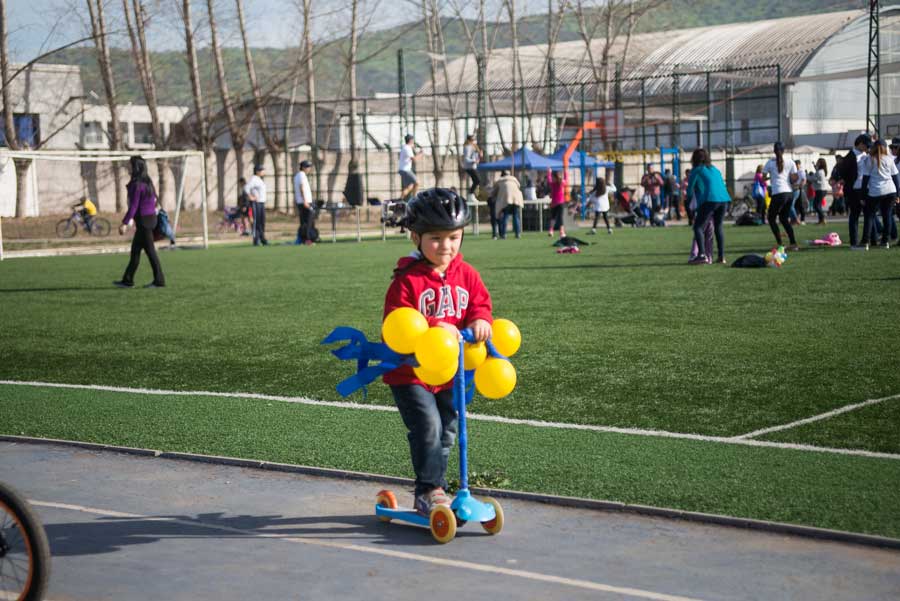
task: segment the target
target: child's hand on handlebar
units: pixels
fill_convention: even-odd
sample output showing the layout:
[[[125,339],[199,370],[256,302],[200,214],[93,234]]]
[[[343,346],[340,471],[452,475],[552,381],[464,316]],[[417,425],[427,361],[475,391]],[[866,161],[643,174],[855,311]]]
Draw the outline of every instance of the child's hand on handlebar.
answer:
[[[456,326],[443,322],[438,322],[435,326],[441,327],[446,330],[452,333],[458,340],[461,336],[460,332]]]
[[[468,325],[472,330],[476,342],[483,342],[489,338],[490,338],[492,330],[491,328],[491,324],[485,320],[481,319],[477,319]]]

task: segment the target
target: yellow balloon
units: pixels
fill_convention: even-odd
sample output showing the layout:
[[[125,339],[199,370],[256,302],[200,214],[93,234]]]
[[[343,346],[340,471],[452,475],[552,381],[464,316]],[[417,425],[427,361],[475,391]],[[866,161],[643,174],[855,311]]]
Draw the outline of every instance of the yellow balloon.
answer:
[[[417,378],[429,385],[438,386],[446,383],[452,380],[458,369],[457,365],[454,363],[452,367],[442,371],[433,371],[425,369],[421,367],[414,367],[413,370]]]
[[[483,363],[487,356],[487,350],[484,342],[478,342],[473,344],[467,343],[464,346],[464,366],[465,370],[471,370],[475,369]]]
[[[458,367],[459,351],[458,337],[442,327],[435,326],[430,328],[417,339],[414,350],[416,358],[420,366],[432,372],[442,372],[449,369],[451,365]]]
[[[475,370],[474,380],[476,388],[480,394],[491,399],[498,399],[506,396],[511,393],[516,384],[516,370],[508,360],[490,357]]]
[[[507,357],[513,356],[518,350],[521,344],[521,334],[517,326],[509,320],[505,319],[498,319],[493,321],[491,339],[495,347],[499,353]]]
[[[400,307],[388,314],[382,325],[382,336],[389,349],[401,354],[409,354],[414,352],[416,340],[428,330],[428,324],[426,318],[418,311],[410,307]]]

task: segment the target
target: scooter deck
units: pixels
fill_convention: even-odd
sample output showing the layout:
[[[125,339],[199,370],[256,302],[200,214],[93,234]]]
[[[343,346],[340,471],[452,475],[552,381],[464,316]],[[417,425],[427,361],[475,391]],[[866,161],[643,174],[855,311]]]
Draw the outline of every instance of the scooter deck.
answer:
[[[413,510],[401,508],[395,509],[388,508],[380,505],[375,505],[375,511],[376,515],[394,520],[398,520],[426,527],[430,527],[430,521],[428,516],[424,516]]]

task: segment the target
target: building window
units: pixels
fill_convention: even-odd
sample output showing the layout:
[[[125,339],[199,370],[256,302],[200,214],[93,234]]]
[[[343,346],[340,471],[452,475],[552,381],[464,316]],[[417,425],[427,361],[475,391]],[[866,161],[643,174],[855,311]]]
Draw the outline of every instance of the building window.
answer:
[[[14,114],[13,118],[18,142],[21,146],[29,148],[36,148],[41,144],[40,133],[39,115],[35,114]],[[6,134],[3,123],[0,123],[0,145],[7,146]]]
[[[105,140],[103,125],[101,122],[93,121],[87,121],[82,124],[82,140],[84,145],[93,144],[102,144]]]
[[[750,123],[750,119],[741,119],[740,138],[740,144],[748,144],[751,142]]]
[[[134,144],[153,144],[152,127],[151,123],[141,122],[134,122]]]

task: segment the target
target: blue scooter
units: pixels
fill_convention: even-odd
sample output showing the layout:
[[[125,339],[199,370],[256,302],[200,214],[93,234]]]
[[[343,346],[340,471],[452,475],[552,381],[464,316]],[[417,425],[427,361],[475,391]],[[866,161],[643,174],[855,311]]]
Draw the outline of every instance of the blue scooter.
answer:
[[[381,490],[376,497],[375,513],[381,521],[388,522],[397,520],[428,527],[437,542],[444,544],[454,539],[458,527],[469,521],[479,521],[486,532],[493,535],[501,532],[504,522],[504,515],[500,504],[493,498],[485,498],[483,502],[475,499],[468,490],[467,471],[466,383],[463,350],[463,342],[475,342],[472,330],[467,328],[461,331],[462,338],[460,342],[459,365],[454,381],[454,404],[458,414],[458,433],[460,480],[460,487],[450,506],[436,505],[427,517],[413,510],[399,508],[395,495],[389,490]],[[486,343],[491,355],[499,355],[489,339]]]

